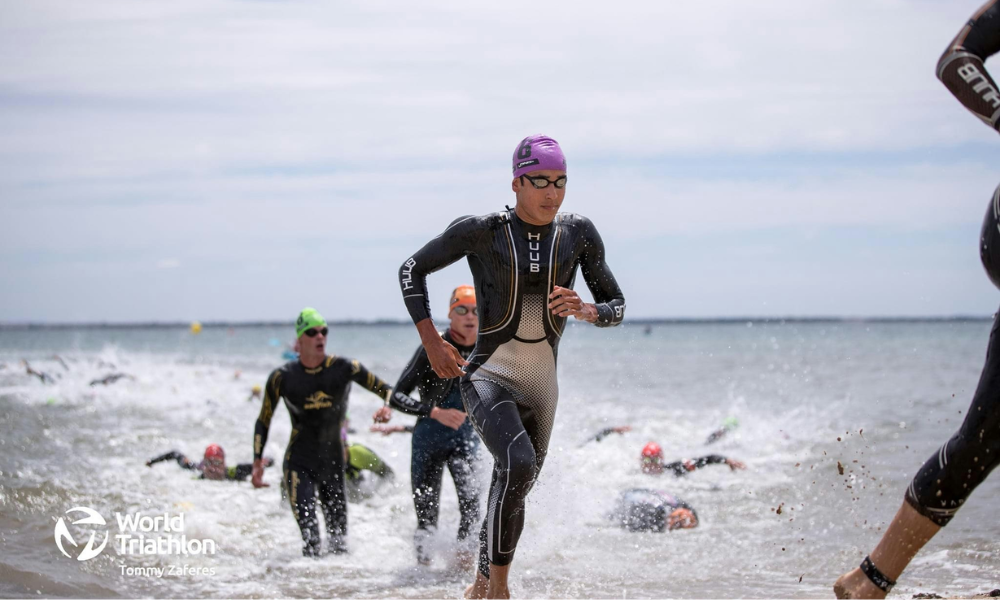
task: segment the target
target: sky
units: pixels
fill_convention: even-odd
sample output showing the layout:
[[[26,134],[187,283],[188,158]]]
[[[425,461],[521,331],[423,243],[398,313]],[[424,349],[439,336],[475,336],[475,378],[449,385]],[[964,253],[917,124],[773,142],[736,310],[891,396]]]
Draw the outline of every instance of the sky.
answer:
[[[610,264],[626,296],[630,318],[991,315],[1000,300],[977,258],[982,217],[1000,179],[1000,139],[960,105],[934,77],[937,58],[979,4],[962,0],[802,0],[679,2],[397,2],[31,0],[0,3],[0,323],[292,320],[303,306],[315,306],[329,319],[407,319],[395,275],[401,263],[459,215],[492,213],[515,201],[510,188],[510,157],[522,137],[541,132],[559,140],[567,157],[569,182],[563,210],[587,215],[601,231]],[[472,278],[462,262],[429,277],[432,310],[443,317],[450,289]]]

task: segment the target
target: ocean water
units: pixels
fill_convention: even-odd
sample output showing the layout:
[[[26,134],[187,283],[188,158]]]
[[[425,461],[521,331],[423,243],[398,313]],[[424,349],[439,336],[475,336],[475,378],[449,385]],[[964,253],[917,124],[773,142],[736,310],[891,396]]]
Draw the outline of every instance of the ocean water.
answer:
[[[980,373],[991,324],[984,322],[695,323],[601,329],[572,325],[559,348],[560,402],[547,462],[531,495],[510,581],[515,597],[831,597],[831,585],[840,573],[859,564],[891,519],[915,470],[954,432],[965,414]],[[349,506],[349,555],[303,559],[298,530],[279,489],[280,468],[267,470],[267,489],[256,490],[248,483],[199,481],[169,462],[147,469],[143,461],[173,448],[197,458],[209,442],[224,445],[229,463],[249,462],[259,401],[249,401],[250,389],[279,364],[289,328],[209,328],[196,337],[184,329],[65,329],[0,330],[0,596],[9,597],[459,597],[473,574],[452,564],[458,505],[446,474],[434,565],[418,567],[411,548],[415,519],[409,487],[409,435],[380,436],[366,430],[379,400],[356,386],[350,396],[353,437],[384,457],[398,474],[395,483],[373,498]],[[1000,587],[1000,475],[992,476],[914,562],[897,586],[897,598],[928,590],[944,595],[972,594]],[[698,529],[658,534],[625,532],[604,520],[618,493],[630,487],[661,488],[692,503],[702,519]],[[334,326],[327,351],[356,359],[393,383],[419,342],[412,325]],[[183,515],[186,538],[213,540],[217,551],[210,555],[119,554],[116,514]],[[712,465],[683,478],[643,476],[638,467],[639,451],[651,439],[661,444],[668,459],[719,453],[747,462],[745,472]],[[69,508],[87,506],[106,518],[107,525],[75,526],[68,558],[56,547],[54,529]],[[286,410],[276,410],[266,451],[280,462],[290,431]],[[110,544],[92,560],[76,561],[90,531]],[[632,432],[581,446],[586,437],[610,425],[631,425]],[[740,426],[717,444],[704,446],[707,435],[732,415]],[[56,378],[50,385],[26,375],[20,359]],[[114,371],[134,376],[106,387],[87,384]],[[484,453],[480,467],[485,487],[491,462]],[[392,423],[410,423],[414,419],[397,413]]]

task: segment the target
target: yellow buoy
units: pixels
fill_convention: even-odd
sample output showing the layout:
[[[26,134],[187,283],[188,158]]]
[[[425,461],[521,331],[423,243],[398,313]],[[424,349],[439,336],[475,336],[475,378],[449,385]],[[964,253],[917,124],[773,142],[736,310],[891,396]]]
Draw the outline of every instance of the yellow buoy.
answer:
[[[199,334],[202,330],[202,326],[200,322],[194,321],[196,322],[192,322],[190,326],[190,330],[192,334]]]

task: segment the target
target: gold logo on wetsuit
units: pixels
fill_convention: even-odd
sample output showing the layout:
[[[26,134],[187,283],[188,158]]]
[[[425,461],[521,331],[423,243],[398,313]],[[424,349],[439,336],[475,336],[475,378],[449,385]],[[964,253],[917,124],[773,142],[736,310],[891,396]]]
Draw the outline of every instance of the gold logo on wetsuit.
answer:
[[[304,409],[309,410],[327,408],[332,406],[332,402],[327,400],[333,398],[321,390],[317,392],[306,398],[306,404],[304,405]]]

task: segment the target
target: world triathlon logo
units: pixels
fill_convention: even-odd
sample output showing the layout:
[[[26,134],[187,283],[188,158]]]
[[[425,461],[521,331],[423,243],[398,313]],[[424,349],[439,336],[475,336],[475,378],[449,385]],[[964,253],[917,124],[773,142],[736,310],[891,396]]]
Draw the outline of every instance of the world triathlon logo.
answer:
[[[86,561],[94,558],[100,554],[108,544],[109,533],[104,530],[104,540],[95,548],[98,531],[92,531],[86,544],[76,557],[76,561]],[[70,532],[64,518],[60,517],[56,522],[54,536],[57,547],[68,558],[75,558],[64,548],[64,541],[68,541],[75,548],[80,547]],[[100,514],[88,507],[75,507],[66,511],[67,517],[71,513],[82,513],[87,516],[71,522],[73,526],[86,525],[107,526],[106,521]]]

